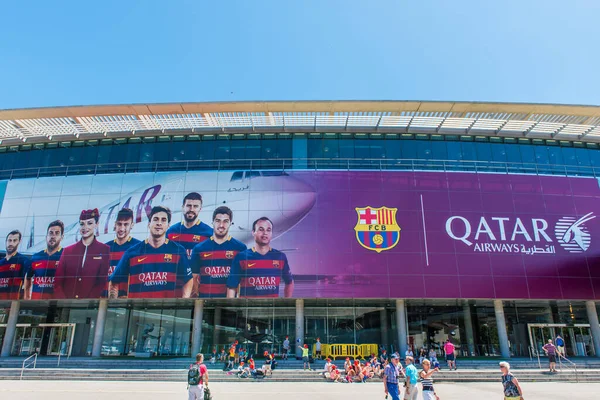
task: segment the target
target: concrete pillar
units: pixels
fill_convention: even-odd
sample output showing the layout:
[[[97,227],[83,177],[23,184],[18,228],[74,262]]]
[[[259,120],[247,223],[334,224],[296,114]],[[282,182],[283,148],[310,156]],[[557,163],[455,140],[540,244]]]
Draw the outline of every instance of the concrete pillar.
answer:
[[[108,303],[108,299],[101,299],[99,302],[99,307],[95,327],[93,344],[92,351],[92,357],[101,357],[101,351],[107,313]]]
[[[586,305],[588,318],[590,324],[593,343],[595,351],[595,356],[600,358],[600,325],[596,308],[595,302],[590,300],[591,301],[586,301]]]
[[[470,306],[467,301],[463,306],[463,310],[466,336],[467,345],[469,356],[476,356],[475,347],[473,329],[472,323],[471,310]]]
[[[398,340],[400,357],[403,358],[408,346],[407,336],[407,328],[406,305],[404,299],[396,299],[396,322],[398,333]]]
[[[381,340],[381,345],[388,349],[390,348],[389,343],[389,329],[387,319],[388,321],[388,316],[387,309],[383,308],[380,312],[380,318]]]
[[[296,299],[296,327],[295,336],[296,340],[294,344],[290,345],[295,347],[295,351],[296,357],[302,357],[302,351],[297,347],[304,345],[304,300],[302,299]]]
[[[20,309],[20,302],[14,299],[11,303],[7,324],[1,351],[0,356],[3,357],[9,357],[10,355],[13,342],[16,331],[16,326]]]
[[[217,327],[221,325],[221,311],[222,311],[221,307],[215,307],[214,314],[213,332],[212,343],[212,347],[216,346],[217,348],[217,353],[220,354],[219,332],[219,328]],[[229,349],[225,349],[226,353]],[[244,327],[245,330],[248,327]]]
[[[204,301],[200,299],[196,299],[194,305],[193,326],[192,343],[191,356],[193,357],[201,351],[202,343],[202,331],[203,313]]]
[[[510,358],[510,352],[506,327],[506,323],[504,313],[502,300],[496,299],[498,300],[494,300],[494,305],[498,335],[501,354],[503,358]]]

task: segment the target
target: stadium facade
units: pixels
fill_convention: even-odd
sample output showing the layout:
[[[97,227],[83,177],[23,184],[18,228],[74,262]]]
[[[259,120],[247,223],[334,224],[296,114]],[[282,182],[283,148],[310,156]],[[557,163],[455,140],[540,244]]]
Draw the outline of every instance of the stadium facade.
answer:
[[[329,101],[163,104],[49,108],[0,111],[0,230],[5,254],[0,265],[0,339],[3,357],[33,354],[81,356],[184,356],[223,347],[237,339],[252,352],[280,351],[286,335],[298,343],[376,343],[390,350],[439,346],[450,336],[463,356],[531,356],[549,338],[564,337],[568,356],[600,356],[600,329],[596,303],[600,298],[600,107],[527,104],[428,102],[345,102]],[[172,210],[171,221],[159,218],[168,214],[153,207],[165,206]]]

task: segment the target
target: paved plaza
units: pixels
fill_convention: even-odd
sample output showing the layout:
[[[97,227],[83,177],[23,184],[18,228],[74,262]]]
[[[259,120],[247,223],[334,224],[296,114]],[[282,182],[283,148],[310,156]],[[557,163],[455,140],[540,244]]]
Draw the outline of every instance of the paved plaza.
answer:
[[[116,400],[125,399],[130,400],[187,399],[186,383],[160,382],[96,382],[74,381],[0,381],[0,399],[21,400],[42,398],[46,400],[78,400],[83,399]],[[343,384],[313,383],[237,382],[235,383],[215,383],[210,385],[214,400],[253,399],[261,398],[293,400],[326,400],[373,399],[384,398],[383,386],[379,383],[359,384]],[[525,383],[523,387],[526,400],[543,400],[565,398],[570,400],[598,398],[597,394],[600,389],[600,383]],[[502,399],[501,383],[470,383],[450,384],[437,384],[437,392],[442,400],[475,399]]]

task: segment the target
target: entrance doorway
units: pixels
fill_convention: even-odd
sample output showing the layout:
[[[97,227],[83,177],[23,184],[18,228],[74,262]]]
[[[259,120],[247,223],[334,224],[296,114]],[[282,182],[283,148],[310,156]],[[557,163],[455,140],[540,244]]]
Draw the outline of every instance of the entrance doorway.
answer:
[[[28,356],[35,353],[43,355],[61,355],[70,356],[71,354],[75,329],[75,324],[71,323],[50,323],[46,324],[17,324],[15,335],[11,351],[11,356]],[[5,331],[7,324],[1,324],[0,330]]]
[[[565,342],[565,353],[566,358],[575,356],[579,357],[588,356],[594,356],[595,352],[592,340],[590,324],[577,324],[573,325],[559,324],[528,324],[529,337],[531,345],[540,355],[545,353],[542,347],[551,339],[555,344],[555,339],[559,334]]]

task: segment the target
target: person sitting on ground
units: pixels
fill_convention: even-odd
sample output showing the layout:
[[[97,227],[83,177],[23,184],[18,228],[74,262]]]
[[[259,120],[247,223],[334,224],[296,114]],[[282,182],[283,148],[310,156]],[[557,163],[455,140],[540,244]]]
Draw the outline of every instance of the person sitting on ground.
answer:
[[[352,365],[352,364],[349,357],[346,357],[344,364],[344,371],[348,376],[350,369],[351,371]]]
[[[422,347],[419,352],[418,363],[421,364],[426,357],[427,351],[425,348],[426,347]],[[414,360],[414,357],[413,358]]]
[[[248,363],[248,369],[251,375],[251,376],[255,377],[256,375],[256,368],[255,363],[253,359],[254,358],[249,358]]]
[[[371,365],[368,361],[364,366],[361,371],[361,379],[363,383],[366,383],[368,379],[372,378],[374,375],[374,373]]]
[[[323,370],[321,374],[326,378],[328,377],[331,371],[331,369],[333,365],[330,358],[326,358],[326,362],[324,366]]]
[[[219,361],[223,361],[223,363],[226,359],[226,357],[225,348],[222,348],[221,351],[219,358]]]
[[[381,354],[380,357],[380,361],[383,365],[388,359],[387,351],[384,349],[383,349]]]
[[[274,370],[278,365],[278,363],[276,359],[275,358],[275,354],[274,352],[270,354],[271,358],[271,370]]]
[[[331,370],[329,374],[329,379],[334,382],[342,382],[342,379],[341,374],[338,368],[334,365],[332,365]]]
[[[405,352],[405,357],[411,356],[409,357],[414,357],[414,352],[413,354],[412,348],[410,345]]]
[[[250,369],[247,367],[246,367],[244,362],[242,360],[239,365],[236,373],[239,378],[246,378],[250,377]]]

